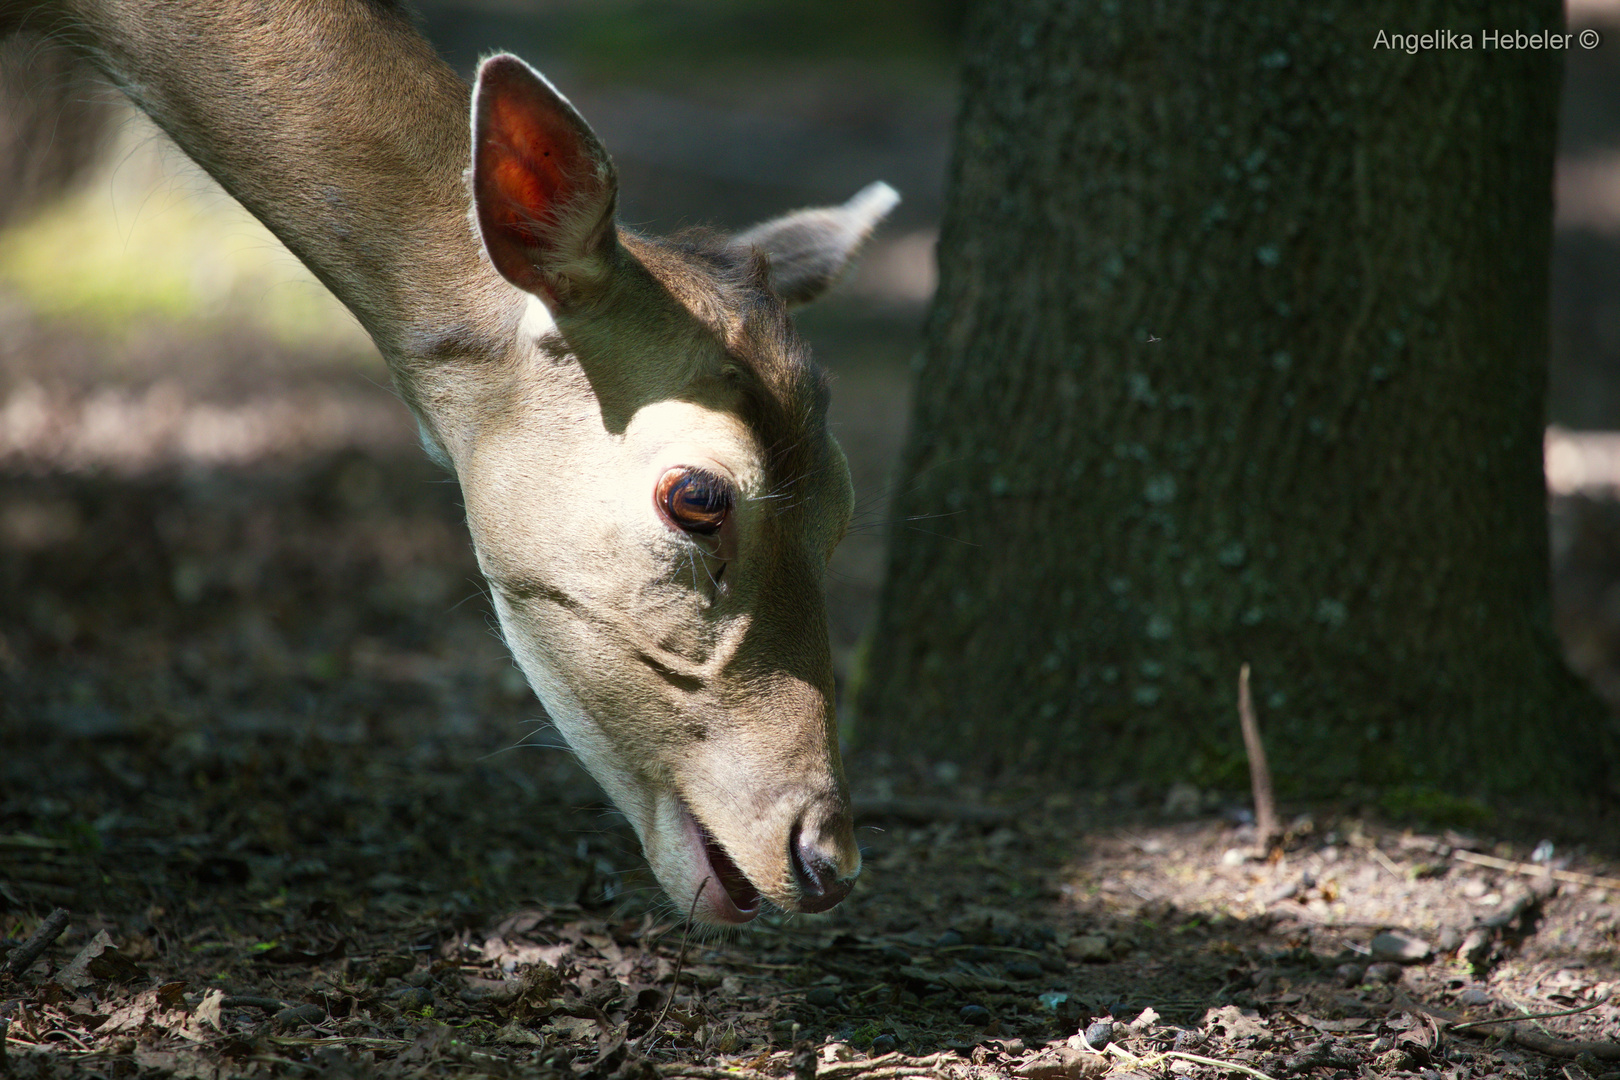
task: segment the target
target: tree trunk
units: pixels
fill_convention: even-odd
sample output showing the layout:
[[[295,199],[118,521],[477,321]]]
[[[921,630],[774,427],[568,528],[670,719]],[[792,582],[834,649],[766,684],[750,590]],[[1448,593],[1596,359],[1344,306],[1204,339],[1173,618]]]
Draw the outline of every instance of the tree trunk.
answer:
[[[1331,0],[1307,4],[982,2],[973,18],[935,299],[900,479],[886,592],[858,677],[859,732],[867,743],[965,761],[1038,766],[1096,784],[1132,778],[1240,785],[1246,773],[1235,706],[1239,665],[1252,662],[1256,707],[1281,791],[1319,793],[1348,783],[1567,796],[1612,795],[1617,727],[1563,665],[1550,629],[1542,449],[1554,128],[1562,59],[1558,50],[1484,48],[1481,30],[1561,30],[1558,0],[1483,4]],[[1439,31],[1471,32],[1472,49],[1380,47],[1378,31]]]

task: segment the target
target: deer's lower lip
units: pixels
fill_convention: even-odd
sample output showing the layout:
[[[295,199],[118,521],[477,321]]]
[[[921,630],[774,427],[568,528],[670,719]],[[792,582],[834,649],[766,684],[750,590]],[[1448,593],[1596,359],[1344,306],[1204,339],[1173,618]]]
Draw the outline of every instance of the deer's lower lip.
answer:
[[[762,895],[709,832],[683,804],[682,810],[689,842],[700,851],[708,869],[704,876],[707,880],[698,884],[700,890],[696,906],[709,920],[738,924],[750,922],[758,913]]]

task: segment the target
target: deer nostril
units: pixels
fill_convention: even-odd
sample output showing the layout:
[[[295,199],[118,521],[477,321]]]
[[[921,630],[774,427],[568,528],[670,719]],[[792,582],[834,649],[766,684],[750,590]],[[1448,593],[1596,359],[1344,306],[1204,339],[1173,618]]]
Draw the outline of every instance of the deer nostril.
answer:
[[[799,910],[812,913],[823,912],[835,906],[848,896],[852,889],[853,880],[840,877],[837,857],[825,851],[796,826],[790,841],[790,856],[801,897],[797,906]]]

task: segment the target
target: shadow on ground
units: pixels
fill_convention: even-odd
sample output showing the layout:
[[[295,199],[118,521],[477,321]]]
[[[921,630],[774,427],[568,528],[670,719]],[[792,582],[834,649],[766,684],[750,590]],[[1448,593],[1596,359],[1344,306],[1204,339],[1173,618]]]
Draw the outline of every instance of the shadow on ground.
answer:
[[[0,503],[0,891],[4,966],[52,909],[66,911],[66,932],[20,971],[0,968],[8,1052],[18,1076],[474,1075],[687,1076],[796,1074],[952,1076],[1217,1075],[1234,1063],[1272,1075],[1556,1076],[1559,1059],[1445,1029],[1454,1021],[1591,1007],[1546,1024],[1542,1047],[1566,1055],[1614,1051],[1620,929],[1613,852],[1583,848],[1578,828],[1537,852],[1476,834],[1393,832],[1353,805],[1296,818],[1284,849],[1252,858],[1253,833],[1234,802],[1205,792],[1041,794],[1009,776],[993,787],[930,763],[852,758],[868,870],[854,897],[827,917],[772,920],[737,936],[686,940],[622,826],[565,754],[516,743],[547,740],[535,706],[491,630],[452,484],[393,439],[234,467],[164,466],[128,475],[12,466]],[[1105,1060],[1078,1045],[1083,1032],[1116,1048]]]

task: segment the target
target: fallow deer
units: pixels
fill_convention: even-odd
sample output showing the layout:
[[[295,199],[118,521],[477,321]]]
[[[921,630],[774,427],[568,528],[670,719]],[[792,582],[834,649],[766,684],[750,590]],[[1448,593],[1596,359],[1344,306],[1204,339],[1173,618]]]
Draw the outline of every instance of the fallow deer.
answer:
[[[823,582],[827,561],[850,521],[849,468],[826,426],[827,384],[794,331],[787,309],[823,291],[898,198],[876,183],[840,207],[799,211],[731,237],[693,233],[655,240],[616,224],[616,168],[588,124],[546,79],[511,54],[485,59],[471,93],[389,0],[0,0],[0,32],[34,29],[75,46],[293,251],[358,318],[379,347],[431,453],[459,478],[473,544],[507,643],[557,728],[634,827],[658,881],[679,907],[711,923],[746,923],[767,901],[788,912],[827,910],[846,896],[861,865],[838,748]]]

